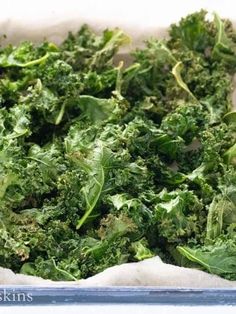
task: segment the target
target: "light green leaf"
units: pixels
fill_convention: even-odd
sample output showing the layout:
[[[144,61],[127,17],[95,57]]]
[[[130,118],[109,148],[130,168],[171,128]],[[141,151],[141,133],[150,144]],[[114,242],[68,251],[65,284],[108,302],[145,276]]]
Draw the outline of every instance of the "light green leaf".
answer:
[[[97,98],[92,96],[86,95],[81,95],[79,98],[79,106],[85,116],[93,123],[105,120],[113,113],[116,107],[115,101],[112,99],[107,99]]]
[[[40,64],[47,60],[50,55],[51,54],[47,53],[45,55],[40,58],[23,63],[16,60],[13,55],[10,54],[10,55],[6,57],[5,55],[1,56],[0,59],[0,66],[3,67],[22,67],[20,68],[28,67]]]
[[[211,246],[200,248],[192,249],[188,247],[177,247],[177,250],[184,256],[191,261],[196,263],[200,265],[204,268],[211,273],[219,275],[226,275],[235,277],[236,261],[236,252],[234,243],[230,240],[226,241],[220,241]]]
[[[213,49],[213,56],[218,59],[219,59],[230,66],[235,66],[236,62],[236,54],[235,56],[236,49],[236,45],[227,35],[225,31],[225,23],[215,12],[214,17],[214,22],[217,29],[216,43]]]
[[[172,74],[173,74],[176,80],[176,81],[180,87],[188,93],[191,97],[192,99],[193,97],[194,101],[197,101],[196,97],[193,94],[189,89],[187,85],[183,80],[181,74],[182,66],[182,62],[178,61],[180,62],[177,62],[175,66],[174,66],[172,70]]]
[[[92,152],[88,159],[82,162],[78,161],[78,164],[86,171],[88,175],[88,179],[86,184],[81,190],[84,197],[85,203],[85,212],[83,216],[79,220],[77,224],[77,229],[80,229],[81,227],[86,221],[93,211],[97,204],[104,189],[105,183],[106,178],[109,172],[112,167],[114,162],[114,158],[113,154],[110,149],[104,146],[102,142],[99,142],[97,146]]]

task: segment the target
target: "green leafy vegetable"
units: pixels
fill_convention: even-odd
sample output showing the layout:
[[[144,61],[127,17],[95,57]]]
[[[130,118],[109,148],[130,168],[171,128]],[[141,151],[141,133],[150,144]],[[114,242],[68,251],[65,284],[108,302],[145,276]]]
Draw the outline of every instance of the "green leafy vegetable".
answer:
[[[235,55],[236,48],[236,44],[233,39],[228,36],[225,29],[225,21],[222,21],[218,15],[214,13],[214,21],[217,29],[216,42],[213,49],[213,53],[214,57],[222,59],[225,63],[232,67],[233,66],[235,66],[235,61],[236,53]]]
[[[172,71],[172,75],[173,74],[179,86],[184,90],[195,100],[197,99],[195,97],[189,89],[185,82],[183,80],[181,76],[181,67],[182,63],[180,62],[179,62],[173,67]]]
[[[235,252],[235,242],[231,240],[219,240],[211,245],[203,247],[203,249],[199,248],[193,249],[186,247],[178,247],[179,252],[186,257],[191,261],[201,265],[205,269],[211,273],[226,277],[227,278],[235,280],[236,276],[235,275],[236,257]]]
[[[236,35],[229,21],[223,21],[215,13],[213,22],[207,20],[206,12],[202,10],[181,19],[180,23],[171,26],[167,40],[149,39],[145,47],[132,52],[132,62],[128,67],[120,55],[117,65],[116,54],[120,46],[131,41],[120,29],[106,30],[98,36],[85,24],[77,34],[70,33],[65,41],[59,46],[46,42],[36,45],[30,42],[24,42],[15,47],[11,45],[0,48],[0,265],[22,273],[57,280],[74,280],[91,276],[113,265],[145,259],[158,254],[166,261],[192,267],[197,267],[229,279],[236,279],[236,141],[235,114],[232,110],[232,75],[235,71]]]
[[[92,212],[96,206],[106,185],[107,178],[109,174],[109,170],[113,167],[115,163],[113,154],[108,148],[104,147],[102,143],[98,143],[98,146],[93,149],[92,156],[87,160],[82,162],[78,161],[78,165],[86,171],[88,175],[88,180],[86,185],[82,187],[81,191],[85,200],[85,213],[79,221],[77,225],[78,230],[86,221],[86,220]]]

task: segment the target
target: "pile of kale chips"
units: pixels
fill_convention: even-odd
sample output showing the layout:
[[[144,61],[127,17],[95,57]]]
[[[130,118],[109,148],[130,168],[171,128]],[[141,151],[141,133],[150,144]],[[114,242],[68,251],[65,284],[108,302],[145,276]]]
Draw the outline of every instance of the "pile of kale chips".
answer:
[[[127,43],[130,39],[120,30],[107,30],[100,36],[95,35],[86,25],[75,35],[70,34],[60,47],[46,41],[38,46],[26,41],[17,47],[8,46],[0,50],[0,218],[0,265],[25,274],[35,275],[56,280],[73,280],[88,277],[101,271],[108,267],[130,261],[137,261],[157,255],[170,263],[203,269],[229,279],[236,280],[236,113],[231,112],[232,76],[236,70],[236,35],[229,21],[222,21],[216,14],[211,22],[206,20],[206,12],[202,11],[183,18],[179,24],[170,27],[168,40],[152,39],[146,42],[146,47],[133,52],[133,63],[127,67],[121,62],[114,65],[113,58],[120,46]]]

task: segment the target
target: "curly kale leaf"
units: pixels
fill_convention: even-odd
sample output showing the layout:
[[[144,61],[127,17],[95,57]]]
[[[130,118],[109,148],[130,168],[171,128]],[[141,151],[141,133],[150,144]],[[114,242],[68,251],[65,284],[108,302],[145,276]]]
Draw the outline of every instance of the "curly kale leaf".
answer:
[[[111,150],[106,147],[100,142],[98,142],[91,155],[88,156],[85,160],[78,158],[77,162],[80,167],[84,170],[87,175],[87,181],[81,190],[81,193],[84,199],[84,209],[85,213],[79,220],[77,224],[77,229],[80,229],[92,213],[105,189],[109,188],[109,181],[108,179],[112,168],[115,167],[116,161],[114,155]]]
[[[214,44],[214,37],[215,33],[214,29],[209,21],[207,21],[206,17],[207,11],[202,10],[183,18],[182,18],[178,25],[171,25],[170,31],[171,41],[172,46],[174,44],[180,46],[184,49],[188,48],[189,49],[199,52],[205,52],[205,50],[211,48]]]
[[[200,265],[204,269],[213,274],[219,275],[232,280],[235,280],[236,276],[235,275],[236,260],[235,247],[235,239],[219,239],[218,239],[210,245],[194,248],[187,247],[183,246],[177,247],[178,251],[189,260],[195,263]]]
[[[119,95],[109,99],[97,98],[87,95],[81,95],[78,99],[78,105],[82,112],[85,117],[89,119],[90,122],[94,123],[99,124],[100,121],[107,120],[112,120],[117,119],[123,116],[127,109],[128,105],[124,99]]]
[[[96,70],[99,72],[110,67],[114,55],[117,51],[119,47],[126,44],[130,42],[130,40],[128,36],[124,34],[121,30],[117,29],[111,30],[105,30],[101,36],[97,36],[91,31],[87,25],[84,25],[81,29],[75,36],[71,32],[68,37],[63,44],[62,47],[64,58],[67,62],[73,66],[77,70]]]
[[[236,53],[236,43],[235,39],[230,37],[228,33],[232,30],[230,29],[226,30],[226,22],[220,19],[220,18],[215,12],[214,17],[214,22],[217,30],[216,41],[213,50],[213,54],[214,58],[219,59],[232,69],[234,69],[235,65],[236,57],[235,51]]]
[[[38,55],[34,49],[34,47],[32,43],[28,42],[23,42],[25,43],[21,43],[18,47],[9,46],[2,51],[0,53],[0,67],[6,68],[9,67],[21,67],[19,68],[29,67],[40,64],[47,60],[47,59],[50,55],[50,51],[51,52],[57,51],[57,47],[53,44],[48,44],[47,46],[47,50],[44,55]]]
[[[201,232],[203,228],[204,219],[201,214],[202,204],[201,202],[193,192],[188,190],[178,191],[178,190],[168,193],[165,189],[158,195],[159,199],[155,206],[156,215],[156,219],[160,236],[164,237],[169,243],[174,242],[181,242],[181,239],[184,238],[190,237]]]

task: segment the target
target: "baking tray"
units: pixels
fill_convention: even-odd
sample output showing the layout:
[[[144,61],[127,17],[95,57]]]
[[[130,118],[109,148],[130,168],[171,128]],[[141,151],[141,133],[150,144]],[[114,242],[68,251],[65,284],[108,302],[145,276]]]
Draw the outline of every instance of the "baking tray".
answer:
[[[0,306],[20,306],[55,305],[98,305],[105,304],[109,305],[114,304],[132,304],[161,305],[190,306],[214,306],[218,305],[223,306],[236,306],[236,289],[192,289],[188,288],[184,289],[172,288],[140,287],[109,287],[95,288],[91,287],[87,288],[63,287],[58,288],[27,286],[6,286],[0,285]]]

